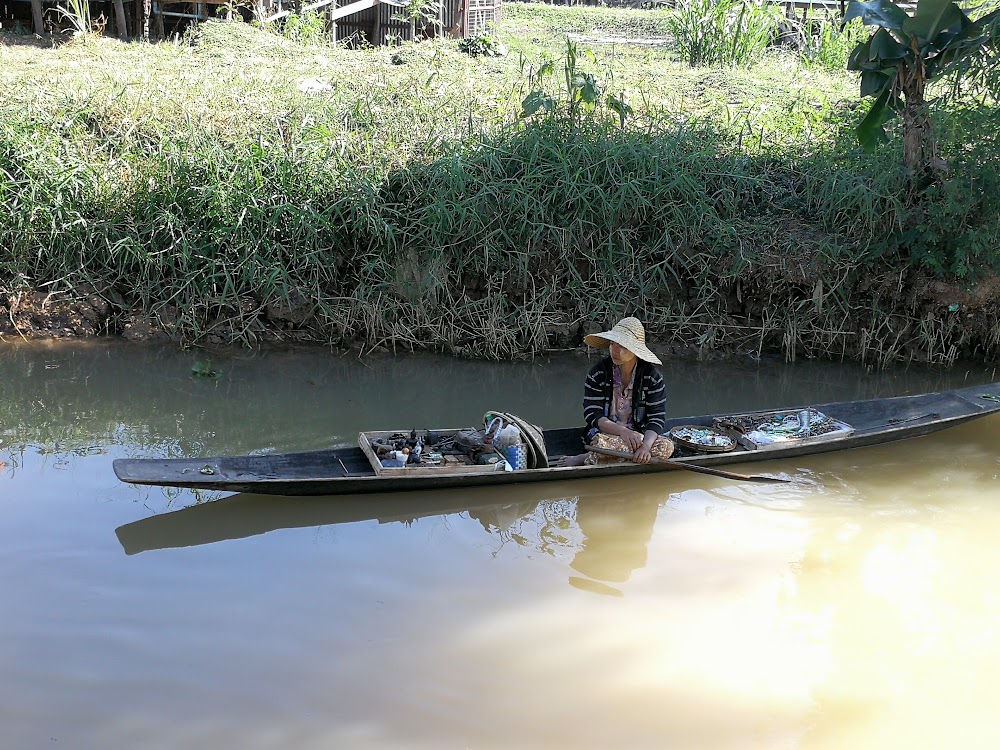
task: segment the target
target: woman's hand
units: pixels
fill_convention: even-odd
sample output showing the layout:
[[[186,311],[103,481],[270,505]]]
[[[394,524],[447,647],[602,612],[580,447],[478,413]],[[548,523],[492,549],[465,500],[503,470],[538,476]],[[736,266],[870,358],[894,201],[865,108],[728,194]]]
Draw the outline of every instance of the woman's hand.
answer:
[[[645,435],[642,437],[640,446],[634,450],[633,462],[642,464],[649,463],[651,459],[651,450],[657,436],[655,432],[651,431],[647,431]]]
[[[624,427],[619,435],[628,447],[628,449],[634,452],[640,450],[644,443],[643,436],[639,433],[633,430]],[[649,458],[647,449],[647,459]]]
[[[641,464],[649,463],[651,458],[651,450],[643,443],[635,452],[633,458],[633,462]]]
[[[652,444],[652,440],[656,438],[653,432],[653,438],[648,441],[645,440],[646,436],[642,434],[610,420],[603,416],[598,422],[598,428],[606,434],[618,436],[624,442],[628,449],[634,453],[640,449],[647,441],[649,444],[646,448],[646,460],[641,462],[647,462],[649,458],[649,448]]]

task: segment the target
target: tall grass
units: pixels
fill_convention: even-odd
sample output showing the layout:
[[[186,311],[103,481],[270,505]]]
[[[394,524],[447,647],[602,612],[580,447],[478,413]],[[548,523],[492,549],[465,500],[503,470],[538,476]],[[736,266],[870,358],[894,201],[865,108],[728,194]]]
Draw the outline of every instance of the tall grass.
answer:
[[[691,67],[709,65],[747,66],[759,60],[778,35],[781,13],[777,6],[764,0],[678,0],[673,14],[666,23],[682,57]]]
[[[65,0],[65,7],[56,4],[56,11],[57,15],[70,24],[74,32],[74,35],[80,38],[84,38],[92,32],[92,21],[89,0]]]
[[[844,26],[837,15],[822,10],[812,13],[807,13],[800,22],[792,18],[789,22],[801,41],[800,53],[806,65],[832,71],[844,70],[849,56],[854,47],[868,36],[868,32],[858,18]]]
[[[85,79],[73,89],[7,89],[17,103],[0,114],[0,255],[6,291],[41,286],[59,296],[94,287],[117,306],[120,326],[136,306],[185,342],[237,339],[252,344],[275,331],[340,344],[428,347],[468,356],[505,358],[578,343],[582,326],[637,312],[661,340],[684,346],[782,349],[788,356],[946,357],[933,321],[921,328],[920,298],[900,302],[897,284],[879,281],[906,268],[938,273],[984,268],[993,260],[1000,196],[995,150],[985,146],[963,174],[977,197],[967,211],[957,199],[924,218],[928,233],[919,246],[906,232],[916,226],[887,151],[871,157],[838,135],[839,109],[801,106],[802,83],[781,97],[789,112],[772,117],[755,107],[734,118],[730,107],[686,119],[649,91],[633,90],[634,111],[623,123],[605,95],[623,98],[630,77],[624,62],[577,54],[565,87],[554,72],[542,88],[554,105],[521,120],[522,103],[538,82],[543,60],[471,60],[444,44],[405,48],[404,65],[393,65],[387,52],[305,48],[237,24],[208,24],[184,47],[140,48],[145,66],[116,65],[134,78]],[[298,81],[317,76],[329,79],[330,92],[315,97],[298,91]],[[580,80],[601,89],[591,108],[574,105]],[[976,242],[955,241],[943,229],[957,221]],[[271,59],[270,67],[232,65],[253,55]],[[730,97],[743,80],[734,74],[723,81]],[[63,50],[52,62],[73,64],[72,50]],[[886,331],[887,309],[902,322]],[[156,94],[166,75],[176,88]],[[969,145],[956,135],[953,152]],[[643,61],[642,76],[658,72]]]

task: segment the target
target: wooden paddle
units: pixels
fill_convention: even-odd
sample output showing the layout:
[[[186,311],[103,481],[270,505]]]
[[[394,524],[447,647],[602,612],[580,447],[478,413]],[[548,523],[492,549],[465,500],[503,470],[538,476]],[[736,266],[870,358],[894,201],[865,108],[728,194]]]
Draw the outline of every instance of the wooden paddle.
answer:
[[[759,475],[746,475],[673,460],[651,457],[649,462],[669,465],[677,469],[707,474],[720,477],[738,480],[771,483],[781,483],[790,482],[790,479]],[[628,452],[588,445],[586,449],[592,452],[610,456],[628,459],[632,459],[635,454]]]

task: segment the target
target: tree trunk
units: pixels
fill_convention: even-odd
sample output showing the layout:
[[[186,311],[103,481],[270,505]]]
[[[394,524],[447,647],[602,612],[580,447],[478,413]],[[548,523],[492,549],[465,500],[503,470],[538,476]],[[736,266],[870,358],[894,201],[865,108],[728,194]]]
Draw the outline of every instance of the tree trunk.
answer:
[[[947,166],[939,156],[928,107],[925,97],[925,79],[922,61],[918,61],[914,67],[900,65],[898,71],[900,91],[905,101],[902,114],[903,126],[903,163],[914,182],[922,182],[925,177],[937,178],[947,170]]]

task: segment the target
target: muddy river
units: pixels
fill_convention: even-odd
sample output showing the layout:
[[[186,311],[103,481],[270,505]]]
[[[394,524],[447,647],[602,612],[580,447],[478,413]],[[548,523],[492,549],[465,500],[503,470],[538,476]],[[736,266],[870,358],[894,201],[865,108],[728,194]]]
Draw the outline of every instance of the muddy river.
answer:
[[[788,484],[748,484],[689,473],[402,495],[299,499],[198,493],[125,486],[112,473],[113,458],[300,450],[353,443],[359,430],[449,427],[475,424],[489,408],[511,411],[548,427],[579,424],[583,377],[593,360],[574,355],[500,365],[403,354],[364,357],[321,350],[216,354],[98,343],[0,348],[0,734],[3,748],[145,749],[478,748],[889,748],[991,747],[1000,742],[996,695],[1000,695],[1000,421],[994,418],[894,445],[753,465],[752,471],[783,472],[797,480]],[[850,364],[750,362],[666,365],[671,416],[922,392],[991,381],[994,372],[979,363],[945,372],[907,369],[872,374]]]

